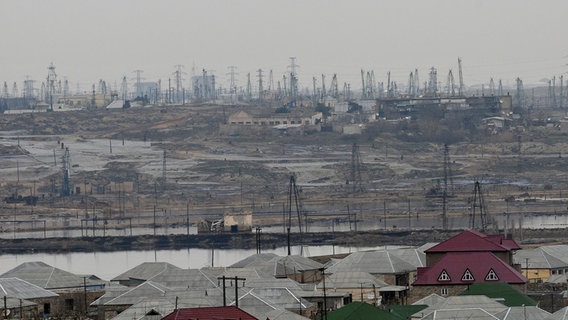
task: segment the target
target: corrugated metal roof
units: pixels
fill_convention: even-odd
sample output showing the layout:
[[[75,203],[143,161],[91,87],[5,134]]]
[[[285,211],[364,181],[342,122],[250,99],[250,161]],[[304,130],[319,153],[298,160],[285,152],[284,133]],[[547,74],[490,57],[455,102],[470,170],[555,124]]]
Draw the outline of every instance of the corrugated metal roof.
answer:
[[[446,298],[443,297],[437,294],[433,293],[419,300],[412,304],[419,305],[426,305],[430,306],[437,305],[443,302]]]
[[[112,279],[112,281],[126,281],[132,279],[143,280],[149,280],[158,275],[168,270],[179,270],[181,269],[169,263],[161,262],[145,262],[119,275]]]
[[[25,281],[18,278],[0,278],[0,298],[5,296],[10,298],[25,299],[33,299],[53,297],[58,297],[58,295],[52,291],[46,290],[38,286]]]
[[[175,308],[175,297],[172,304],[172,296],[167,298],[147,299],[142,302],[133,305],[128,308],[111,319],[116,320],[149,320],[160,319],[171,313]]]
[[[217,286],[217,279],[206,272],[206,270],[194,269],[181,269],[176,267],[174,268],[167,267],[166,269],[152,277],[151,282],[158,283],[168,288],[211,288]]]
[[[377,250],[379,251],[361,252],[356,252],[351,254],[327,269],[326,268],[326,273],[344,272],[353,272],[357,271],[362,272],[366,272],[372,274],[401,274],[410,272],[416,270],[416,267],[403,260],[397,256],[392,254],[387,250]]]
[[[181,309],[175,310],[162,319],[165,320],[184,320],[195,319],[204,320],[227,319],[256,320],[258,320],[257,318],[244,311],[240,309],[235,306],[228,306],[224,307],[216,307],[194,308]]]
[[[340,271],[334,273],[330,275],[326,275],[326,279],[325,282],[326,288],[338,288],[342,289],[351,288],[359,288],[362,286],[365,288],[369,288],[374,286],[378,289],[389,285],[369,273],[357,271],[350,272],[346,271]],[[322,290],[323,286],[323,281],[318,284],[317,288]]]
[[[142,301],[148,298],[155,298],[160,297],[165,295],[166,291],[166,287],[160,284],[151,282],[152,281],[147,281],[131,289],[106,302],[105,305],[133,305]]]
[[[509,251],[509,248],[499,243],[495,242],[493,238],[489,238],[484,234],[474,230],[466,230],[461,233],[446,240],[426,250],[425,253],[442,252],[472,252],[479,251],[500,252]]]
[[[541,250],[554,257],[562,261],[567,264],[568,264],[568,245],[552,245],[550,246],[544,246],[540,247]],[[530,265],[530,260],[529,263]]]
[[[517,306],[515,307],[511,307],[504,311],[496,314],[495,316],[502,320],[516,320],[520,319],[535,320],[543,320],[551,315],[550,313],[535,306]]]
[[[250,266],[248,265],[253,265],[257,263],[258,262],[266,262],[271,260],[279,256],[273,253],[262,253],[260,254],[254,254],[248,257],[229,266],[229,267],[234,268],[242,268]]]
[[[479,308],[470,308],[468,309],[450,309],[436,310],[432,312],[421,318],[421,320],[453,320],[457,319],[480,320],[500,320],[496,317],[484,310]]]
[[[490,252],[478,252],[474,253],[462,252],[452,252],[445,254],[434,266],[418,269],[417,278],[413,285],[441,285],[460,284],[464,285],[481,282],[503,282],[513,284],[523,284],[528,280],[512,267],[507,264]],[[498,277],[496,280],[487,280],[491,275]],[[467,279],[466,274],[467,272],[473,279]],[[442,274],[445,274],[446,279],[443,279]]]
[[[84,287],[84,281],[85,281],[88,289],[93,286],[98,287],[104,286],[106,282],[104,281],[78,275],[53,267],[42,262],[26,262],[3,274],[0,278],[8,278],[15,277],[21,279],[48,290],[82,288]]]
[[[546,320],[568,320],[568,307],[565,307],[555,312],[551,315],[548,317],[544,319]]]
[[[517,251],[513,258],[515,264],[520,264],[523,269],[527,268],[527,261],[528,263],[528,269],[553,269],[566,268],[568,267],[568,263],[548,253],[542,248],[534,248],[536,249],[521,250]],[[555,250],[552,250],[553,253],[559,253]]]
[[[500,303],[496,302],[496,301],[485,296],[477,295],[479,296],[452,296],[447,298],[438,304],[432,305],[425,309],[413,315],[413,317],[419,317],[430,314],[435,311],[446,310],[445,315],[452,314],[448,311],[455,310],[482,309],[490,314],[495,314],[503,311],[507,309],[507,307]],[[467,317],[464,318],[459,317],[450,319],[467,319]],[[435,318],[439,320],[443,318]]]
[[[317,270],[323,268],[323,264],[317,262],[311,259],[297,255],[289,255],[291,256],[278,257],[268,262],[274,263],[275,267],[273,276],[280,277],[285,277],[290,274],[294,274],[298,272]]]

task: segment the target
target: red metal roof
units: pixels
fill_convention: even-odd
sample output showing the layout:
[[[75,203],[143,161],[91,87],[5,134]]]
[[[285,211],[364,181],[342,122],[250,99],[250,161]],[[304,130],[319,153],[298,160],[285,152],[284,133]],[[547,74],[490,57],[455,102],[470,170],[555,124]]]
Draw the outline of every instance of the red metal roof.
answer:
[[[162,319],[163,320],[234,320],[260,320],[255,317],[240,309],[235,306],[226,306],[224,307],[213,307],[191,308],[176,309]]]
[[[521,249],[520,247],[514,240],[505,238],[501,235],[496,235],[488,236],[475,230],[465,230],[465,231],[438,244],[426,250],[425,253],[444,252],[501,252]]]
[[[418,268],[417,278],[413,285],[443,285],[466,284],[488,282],[502,282],[512,284],[524,284],[527,280],[522,274],[490,252],[453,252],[445,254],[435,265],[430,267]],[[463,276],[469,273],[473,279],[468,280]],[[449,279],[445,280],[441,279],[442,274],[448,275]]]

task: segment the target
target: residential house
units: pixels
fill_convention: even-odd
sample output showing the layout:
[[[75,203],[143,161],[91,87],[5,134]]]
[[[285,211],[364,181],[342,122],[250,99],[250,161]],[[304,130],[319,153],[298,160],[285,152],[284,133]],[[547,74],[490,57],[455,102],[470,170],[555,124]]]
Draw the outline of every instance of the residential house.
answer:
[[[0,278],[0,297],[3,303],[1,306],[2,313],[6,318],[19,319],[31,319],[48,317],[54,315],[60,316],[66,314],[57,310],[52,310],[51,305],[58,305],[59,296],[55,293],[23,280],[16,278]]]
[[[223,307],[214,307],[190,308],[176,309],[162,319],[163,320],[192,320],[196,319],[203,320],[238,319],[243,320],[260,320],[235,306],[225,306]]]
[[[431,293],[438,293],[444,296],[450,296],[458,294],[473,284],[482,282],[493,283],[505,282],[522,291],[527,280],[518,270],[514,264],[513,253],[520,248],[514,240],[499,235],[495,236],[490,236],[471,230],[467,230],[425,251],[427,266],[419,268],[409,297],[410,301],[417,300]]]

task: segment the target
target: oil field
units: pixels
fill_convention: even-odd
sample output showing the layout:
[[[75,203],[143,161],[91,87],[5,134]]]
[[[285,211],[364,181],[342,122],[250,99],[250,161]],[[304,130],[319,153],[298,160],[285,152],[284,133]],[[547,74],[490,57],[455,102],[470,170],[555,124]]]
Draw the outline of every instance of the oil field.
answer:
[[[339,91],[335,74],[328,89],[314,85],[310,95],[300,94],[292,72],[287,91],[272,85],[263,90],[262,75],[259,71],[258,92],[215,89],[213,80],[206,73],[194,78],[191,95],[175,85],[162,94],[137,82],[133,100],[127,99],[126,84],[123,93],[107,90],[104,82],[87,97],[64,94],[65,90],[55,87],[55,67],[50,65],[46,92],[34,99],[12,98],[5,88],[4,113],[0,118],[2,158],[2,182],[1,233],[3,239],[133,236],[203,235],[209,237],[232,234],[253,241],[251,233],[301,235],[293,241],[359,241],[356,233],[380,233],[409,237],[421,235],[417,242],[434,237],[430,231],[452,232],[466,228],[509,232],[529,243],[547,242],[547,233],[554,239],[568,223],[568,185],[565,178],[568,124],[565,120],[565,89],[561,76],[560,87],[533,88],[531,97],[525,94],[520,78],[512,95],[491,79],[488,89],[466,91],[461,74],[461,59],[459,83],[455,84],[451,70],[445,88],[437,88],[436,69],[430,70],[428,85],[420,90],[417,72],[410,74],[407,88],[375,81],[373,73],[361,71],[362,92]],[[186,245],[199,246],[199,237]],[[547,228],[548,233],[526,231]]]

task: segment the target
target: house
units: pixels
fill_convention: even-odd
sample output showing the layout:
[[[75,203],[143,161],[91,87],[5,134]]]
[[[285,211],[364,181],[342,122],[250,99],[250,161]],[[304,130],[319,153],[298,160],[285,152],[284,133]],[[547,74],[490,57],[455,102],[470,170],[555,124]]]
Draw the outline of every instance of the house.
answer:
[[[360,301],[369,303],[375,305],[379,305],[382,300],[379,296],[380,288],[388,287],[388,284],[378,279],[374,276],[368,273],[359,271],[349,272],[340,271],[326,276],[326,290],[330,290],[334,292],[343,292],[348,294],[352,297],[351,301]],[[323,281],[318,284],[317,288],[323,291]]]
[[[0,308],[8,310],[3,311],[4,315],[14,319],[19,318],[29,319],[41,317],[48,317],[53,315],[64,316],[64,312],[50,309],[52,305],[57,305],[59,297],[56,293],[42,288],[23,280],[16,278],[0,278],[0,298],[4,301]]]
[[[382,250],[363,252],[355,252],[340,260],[326,269],[326,273],[332,274],[338,272],[365,272],[370,274],[390,285],[380,289],[383,304],[391,304],[404,303],[406,300],[407,292],[409,288],[410,275],[416,271],[416,267],[395,255],[389,250]]]
[[[538,320],[542,320],[546,319],[552,315],[550,313],[535,306],[518,306],[514,307],[511,307],[501,312],[496,314],[495,316],[502,320],[514,320],[523,319]]]
[[[0,278],[17,278],[39,287],[57,294],[58,298],[54,301],[53,300],[43,303],[41,314],[50,314],[51,316],[74,315],[87,313],[91,311],[87,307],[90,303],[94,301],[104,294],[104,289],[107,283],[95,276],[91,275],[90,276],[78,275],[53,267],[43,262],[35,262],[23,263],[1,275]]]
[[[515,287],[519,290],[523,290],[527,280],[519,271],[513,260],[513,254],[521,247],[513,240],[500,235],[487,235],[471,230],[467,230],[426,250],[426,267],[418,267],[416,276],[409,299],[413,301],[433,293],[437,293],[443,296],[450,296],[459,294],[473,284],[478,283],[507,283]]]
[[[480,295],[476,295],[472,296],[455,296],[449,297],[437,304],[429,305],[428,308],[422,310],[412,315],[412,319],[479,319],[497,319],[494,315],[507,309],[508,307],[488,297]]]
[[[276,126],[283,125],[287,126],[304,125],[312,125],[316,124],[321,120],[323,116],[321,112],[318,112],[307,115],[300,112],[280,113],[276,113],[254,116],[246,112],[241,110],[229,116],[227,123],[231,125],[260,126]]]
[[[121,285],[128,286],[137,286],[150,279],[160,274],[170,270],[181,270],[181,269],[171,264],[163,262],[147,262],[139,265],[129,270],[128,270],[112,279],[111,281],[120,283]]]

